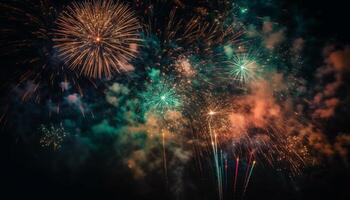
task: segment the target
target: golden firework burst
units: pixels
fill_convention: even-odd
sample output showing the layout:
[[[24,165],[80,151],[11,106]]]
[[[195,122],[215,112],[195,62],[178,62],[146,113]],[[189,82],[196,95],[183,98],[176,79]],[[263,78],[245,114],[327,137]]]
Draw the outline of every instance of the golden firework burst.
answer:
[[[130,65],[130,60],[135,57],[138,51],[138,46],[141,40],[139,36],[140,24],[134,12],[126,5],[119,2],[115,3],[111,0],[102,1],[99,0],[95,1],[85,1],[81,3],[72,3],[59,17],[57,23],[58,26],[54,38],[56,48],[59,56],[70,69],[79,71],[84,76],[93,78],[110,77],[114,72],[129,71],[134,68]]]

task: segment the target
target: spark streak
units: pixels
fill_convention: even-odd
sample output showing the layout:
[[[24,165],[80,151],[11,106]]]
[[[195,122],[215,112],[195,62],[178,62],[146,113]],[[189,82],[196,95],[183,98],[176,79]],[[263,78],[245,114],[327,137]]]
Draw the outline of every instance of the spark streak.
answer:
[[[211,144],[212,148],[213,157],[214,157],[215,168],[217,179],[218,191],[220,200],[224,199],[223,198],[222,178],[222,172],[220,168],[219,158],[217,142],[217,135],[212,129],[211,123],[213,115],[217,114],[213,111],[211,111],[208,113],[209,117],[208,124],[210,139]]]
[[[244,186],[244,189],[242,197],[243,198],[246,192],[250,179],[253,172],[253,170],[256,164],[256,161],[253,161],[252,167],[250,168],[248,178],[247,176],[247,180]]]
[[[236,194],[237,186],[238,171],[239,169],[239,157],[237,157],[235,167],[234,182],[234,189],[233,187],[234,191],[234,196]]]

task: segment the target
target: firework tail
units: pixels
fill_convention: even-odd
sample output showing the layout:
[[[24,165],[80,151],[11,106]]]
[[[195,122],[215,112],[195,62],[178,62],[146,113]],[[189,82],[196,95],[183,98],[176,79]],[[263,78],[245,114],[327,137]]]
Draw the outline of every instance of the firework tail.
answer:
[[[225,174],[224,172],[225,176],[225,189],[227,192],[228,182],[228,161],[226,157],[224,161],[225,161]]]
[[[239,156],[236,160],[235,169],[234,182],[234,186],[233,191],[234,189],[234,196],[236,194],[237,182],[238,173],[239,165]]]
[[[250,168],[249,173],[247,180],[247,182],[245,184],[243,193],[242,198],[243,199],[247,189],[251,176],[253,172],[253,170],[256,164],[256,161],[253,161],[252,167]]]
[[[216,133],[213,132],[211,125],[211,116],[210,116],[208,124],[209,128],[209,131],[211,143],[213,154],[214,161],[216,174],[218,190],[219,198],[221,200],[223,199],[222,182],[222,172],[220,168],[219,158],[217,142],[217,137]]]
[[[250,166],[252,162],[253,152],[251,152],[249,157],[247,166],[245,176],[243,185],[246,185],[249,174],[249,172]]]
[[[168,174],[166,155],[165,140],[165,133],[166,132],[162,131],[162,139],[163,155],[163,162],[164,172],[165,180],[167,188],[168,188]]]

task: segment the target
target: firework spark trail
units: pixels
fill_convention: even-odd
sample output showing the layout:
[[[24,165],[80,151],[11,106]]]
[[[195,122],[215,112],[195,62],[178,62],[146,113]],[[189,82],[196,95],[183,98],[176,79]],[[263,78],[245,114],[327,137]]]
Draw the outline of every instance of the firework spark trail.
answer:
[[[249,171],[249,176],[248,174],[247,182],[245,183],[243,192],[242,199],[244,198],[246,192],[250,179],[253,172],[253,170],[256,164],[256,162],[254,159],[252,166]]]
[[[252,161],[253,155],[253,154],[251,151],[249,158],[246,171],[244,180],[244,184],[243,184],[244,186],[247,182],[250,170],[249,169]]]
[[[239,157],[237,157],[235,167],[234,182],[234,186],[233,188],[234,192],[234,196],[236,194],[237,182],[238,175],[239,165]]]
[[[225,164],[224,162],[225,169],[225,173],[224,171],[225,177],[225,191],[227,191],[228,183],[228,161],[226,157],[224,160]]]
[[[121,3],[114,4],[112,0],[102,1],[86,1],[82,3],[74,3],[70,6],[60,16],[57,23],[58,25],[54,39],[59,56],[71,69],[76,70],[85,76],[95,78],[110,77],[113,72],[129,71],[133,68],[129,66],[129,61],[136,56],[138,43],[140,43],[139,33],[140,25],[134,13],[128,6]]]
[[[165,138],[165,133],[166,132],[162,131],[162,139],[163,155],[163,161],[164,173],[167,189],[168,187],[168,175],[167,162],[166,153]]]
[[[223,152],[224,151],[220,150],[220,163],[219,163],[221,171],[221,185],[222,195],[224,195],[224,191],[226,190],[224,190],[225,176],[226,176],[225,171],[225,166]]]
[[[217,134],[212,129],[211,120],[212,122],[212,116],[216,114],[215,112],[211,111],[207,114],[209,114],[208,126],[209,130],[210,139],[212,150],[215,166],[216,175],[218,188],[218,192],[220,200],[224,199],[223,198],[222,181],[222,171],[220,167],[221,166],[219,160],[218,148],[217,143]]]
[[[220,198],[225,198],[226,193],[221,192],[225,183],[225,166],[223,154],[225,147],[229,147],[227,142],[235,141],[234,153],[239,152],[240,158],[245,157],[244,166],[239,166],[239,161],[236,161],[237,173],[235,174],[233,186],[236,198],[241,198],[244,191],[246,191],[256,164],[255,157],[262,159],[269,163],[273,168],[277,162],[288,165],[288,170],[294,170],[296,165],[304,158],[301,158],[294,149],[294,145],[290,144],[291,147],[283,145],[287,142],[285,135],[291,133],[286,126],[288,123],[299,124],[299,119],[286,119],[283,112],[283,108],[275,99],[271,90],[271,85],[262,81],[256,81],[262,84],[256,87],[252,87],[253,94],[248,94],[234,99],[234,103],[225,103],[225,99],[216,100],[210,100],[208,104],[211,109],[206,115],[208,115],[208,131],[209,135],[204,136],[208,142],[208,154],[213,157],[213,167],[217,180],[217,186]],[[220,118],[215,118],[216,111],[220,110]],[[219,104],[214,110],[212,104]],[[243,173],[238,176],[239,167]],[[211,146],[209,148],[209,141]]]

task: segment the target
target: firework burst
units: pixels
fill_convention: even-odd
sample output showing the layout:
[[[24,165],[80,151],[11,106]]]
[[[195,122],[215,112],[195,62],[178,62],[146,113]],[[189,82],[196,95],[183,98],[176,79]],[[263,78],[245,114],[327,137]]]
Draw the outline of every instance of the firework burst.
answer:
[[[155,112],[162,114],[169,110],[177,110],[181,105],[181,101],[179,96],[177,93],[176,89],[176,85],[170,85],[167,83],[163,81],[162,81],[158,83],[151,83],[148,88],[146,92],[142,96],[144,100],[146,103],[146,107]]]
[[[56,127],[55,126],[51,124],[50,126],[41,125],[40,128],[41,134],[42,132],[42,136],[40,139],[40,143],[42,147],[51,148],[55,151],[61,148],[62,143],[64,140],[68,135],[61,123],[60,126]]]
[[[58,24],[54,40],[56,42],[55,46],[61,59],[73,70],[79,71],[84,76],[93,78],[110,77],[114,72],[129,71],[133,69],[129,62],[136,56],[138,45],[140,41],[139,34],[140,25],[133,11],[127,5],[120,3],[113,3],[113,1],[86,1],[82,3],[74,3],[68,7],[59,17],[57,24]]]
[[[232,58],[227,62],[229,69],[229,75],[241,86],[246,84],[253,80],[257,79],[259,70],[260,70],[258,65],[256,61],[252,55],[248,53],[240,53],[238,54],[233,54]]]
[[[117,151],[110,158],[119,157],[133,173],[135,178],[144,178],[154,172],[158,175],[163,167],[166,192],[180,193],[178,188],[185,187],[182,183],[182,171],[192,168],[192,162],[197,163],[201,180],[213,179],[219,200],[244,198],[250,189],[249,184],[255,184],[255,169],[269,167],[285,172],[289,175],[297,175],[312,158],[309,145],[319,145],[321,139],[314,135],[313,124],[302,117],[307,99],[296,99],[295,90],[305,91],[306,87],[295,89],[299,81],[301,86],[305,83],[295,75],[288,75],[279,65],[289,61],[280,47],[273,51],[268,47],[262,47],[268,39],[271,43],[282,43],[274,39],[284,40],[284,34],[275,36],[274,25],[270,22],[248,24],[247,29],[238,21],[249,11],[248,7],[240,7],[229,0],[173,1],[166,0],[130,1],[131,6],[112,0],[82,0],[68,5],[61,13],[57,13],[54,4],[45,4],[51,0],[38,0],[38,6],[21,9],[0,3],[0,8],[4,8],[4,17],[17,21],[13,24],[5,22],[1,31],[6,37],[0,40],[4,48],[12,47],[4,53],[9,55],[13,51],[25,51],[22,56],[29,59],[19,60],[34,68],[21,76],[20,81],[24,101],[38,92],[48,103],[43,104],[5,107],[10,117],[0,116],[0,122],[8,118],[11,126],[23,121],[14,119],[26,119],[22,126],[13,126],[19,134],[29,126],[40,132],[38,145],[57,152],[64,143],[63,152],[72,147],[85,152],[90,156],[90,146],[93,154],[106,147]],[[96,89],[87,92],[83,84],[81,90],[78,81],[87,79],[92,81]],[[35,125],[40,114],[47,110],[51,113],[44,125]],[[63,122],[75,134],[73,139],[62,125],[49,123],[56,118]],[[135,72],[122,74],[113,78],[116,73],[132,71],[135,65]],[[20,23],[24,27],[17,29],[18,37],[12,33]],[[79,92],[73,91],[74,87],[79,87]],[[76,109],[82,113],[77,118]],[[116,81],[107,89],[111,81]],[[46,88],[48,84],[56,87]]]

